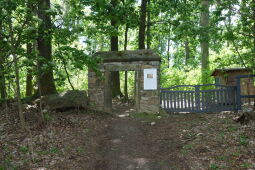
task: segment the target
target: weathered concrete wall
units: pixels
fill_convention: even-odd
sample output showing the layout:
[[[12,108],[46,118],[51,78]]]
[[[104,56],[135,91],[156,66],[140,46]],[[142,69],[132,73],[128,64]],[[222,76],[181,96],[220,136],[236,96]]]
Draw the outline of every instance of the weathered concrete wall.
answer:
[[[88,83],[88,90],[89,100],[90,106],[98,110],[111,111],[111,103],[107,100],[111,100],[109,85],[110,82],[108,81],[110,77],[109,72],[114,71],[136,71],[135,100],[135,108],[137,112],[149,112],[154,113],[159,112],[160,104],[160,86],[159,82],[160,76],[160,59],[153,51],[149,50],[138,50],[138,52],[130,51],[122,53],[114,53],[114,55],[118,54],[117,60],[115,60],[114,56],[109,55],[113,52],[101,52],[100,55],[108,55],[106,56],[112,60],[108,61],[104,60],[100,65],[100,70],[104,78],[102,79],[98,78],[95,73],[91,70],[89,70]],[[153,68],[157,69],[157,90],[144,90],[144,74],[143,69]],[[141,61],[137,61],[136,55],[140,56]],[[122,60],[123,58],[119,55],[122,54],[127,60]],[[130,55],[127,54],[130,53]]]

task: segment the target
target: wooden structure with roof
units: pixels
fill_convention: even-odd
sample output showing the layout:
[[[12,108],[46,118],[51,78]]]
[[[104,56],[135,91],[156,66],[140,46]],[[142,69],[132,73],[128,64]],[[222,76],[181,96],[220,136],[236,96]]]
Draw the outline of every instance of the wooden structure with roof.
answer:
[[[229,68],[225,69],[215,69],[211,75],[215,77],[215,84],[231,86],[236,86],[237,84],[237,76],[244,75],[250,75],[252,74],[252,70],[247,68]],[[249,78],[242,78],[240,83],[241,93],[243,95],[255,95],[255,92],[254,81],[252,77],[247,77]]]

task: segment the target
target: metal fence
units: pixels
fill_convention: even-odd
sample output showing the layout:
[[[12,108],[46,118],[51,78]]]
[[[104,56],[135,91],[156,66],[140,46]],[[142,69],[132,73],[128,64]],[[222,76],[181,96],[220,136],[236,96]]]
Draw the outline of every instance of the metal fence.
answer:
[[[208,112],[231,111],[236,111],[237,107],[236,100],[236,86],[228,86],[212,84],[207,84],[205,85],[184,85],[176,86],[168,88],[161,88],[161,98],[160,100],[162,108],[169,112]]]

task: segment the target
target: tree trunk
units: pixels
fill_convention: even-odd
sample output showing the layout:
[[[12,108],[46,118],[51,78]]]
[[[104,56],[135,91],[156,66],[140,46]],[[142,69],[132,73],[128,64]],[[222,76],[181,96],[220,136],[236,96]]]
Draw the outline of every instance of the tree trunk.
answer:
[[[120,87],[120,83],[119,72],[117,71],[112,71],[111,74],[111,79],[112,85],[111,83],[112,95],[113,98],[117,96],[123,96],[123,94],[121,92]],[[111,35],[111,51],[118,51],[118,36],[116,35]],[[114,17],[112,17],[111,20],[111,26],[117,30],[118,30],[118,27],[116,21]],[[115,5],[116,7],[117,0],[111,0],[111,3],[114,9]]]
[[[151,47],[151,31],[150,30],[151,26],[150,23],[151,25],[150,21],[151,23],[150,12],[150,0],[146,0],[148,1],[147,4],[148,2],[147,11],[147,49],[150,49]]]
[[[124,99],[127,100],[128,100],[128,71],[125,71],[125,75],[124,90]],[[128,31],[129,27],[128,29],[128,24],[126,24],[125,34],[124,47],[124,51],[128,50],[127,49],[128,35]]]
[[[15,43],[13,30],[11,18],[9,18],[9,29],[10,41],[11,41],[10,45],[11,55],[13,56],[14,64],[15,79],[15,83],[16,87],[15,90],[16,96],[18,103],[18,110],[21,126],[21,127],[24,131],[26,127],[25,125],[25,121],[22,109],[21,97],[20,92],[20,79],[19,75],[18,60],[17,56],[15,52],[15,50],[14,43]]]
[[[3,59],[0,59],[0,87],[1,99],[5,101],[6,99],[6,87],[5,80],[4,69],[2,61],[1,60]]]
[[[167,45],[167,59],[168,63],[167,64],[169,69],[170,67],[170,37],[167,42],[168,42]]]
[[[33,79],[31,66],[27,66],[30,68],[27,68],[26,83],[26,95],[27,97],[32,96],[33,87],[32,82]],[[32,54],[33,48],[31,43],[27,43],[27,57],[30,61],[31,60],[31,56]]]
[[[252,8],[253,14],[252,19],[253,17],[252,21],[253,20],[252,30],[253,38],[253,55],[255,59],[255,0],[252,0]],[[253,69],[255,65],[254,64],[253,62]]]
[[[2,20],[0,20],[0,87],[1,99],[5,100],[6,98],[6,90],[5,77],[4,72],[5,74],[4,61],[4,50],[3,52],[4,47],[2,45],[5,43],[3,42],[4,40],[2,36],[3,35],[2,32],[3,31],[2,24]],[[3,11],[1,10],[0,10],[1,13]]]
[[[202,65],[201,69],[202,75],[202,82],[203,84],[207,84],[209,81],[209,76],[208,72],[209,68],[209,35],[208,31],[209,27],[209,11],[210,1],[208,0],[202,0],[201,8],[201,12],[200,25],[202,30],[201,33],[200,37],[201,53],[201,61]]]
[[[185,65],[188,65],[190,57],[190,52],[189,43],[187,39],[185,42]]]
[[[147,8],[146,10],[147,6],[147,0],[142,0],[141,5],[140,21],[139,30],[139,35],[138,39],[139,49],[145,49],[145,38],[146,22],[146,14]]]
[[[38,45],[39,57],[39,81],[42,95],[47,95],[56,93],[56,88],[54,83],[53,72],[52,66],[50,64],[52,61],[52,56],[51,35],[51,19],[50,15],[48,15],[46,11],[50,9],[50,0],[39,0],[38,7],[38,16],[42,21],[39,25],[38,35],[38,39],[37,41]],[[47,66],[46,68],[43,66]]]
[[[30,64],[27,66],[26,81],[26,95],[27,97],[32,96],[33,92],[33,83],[32,85],[33,75],[32,73],[33,69],[33,64]],[[32,2],[28,0],[26,3],[27,3],[27,8],[30,10],[27,10],[26,17],[29,24],[33,24],[32,21],[34,16],[36,15],[35,10],[35,6]],[[26,46],[27,50],[27,59],[31,61],[28,62],[31,63],[32,58],[33,54],[33,53],[36,49],[36,42],[34,39],[33,42],[27,42]],[[34,31],[33,34],[36,35],[36,31]]]

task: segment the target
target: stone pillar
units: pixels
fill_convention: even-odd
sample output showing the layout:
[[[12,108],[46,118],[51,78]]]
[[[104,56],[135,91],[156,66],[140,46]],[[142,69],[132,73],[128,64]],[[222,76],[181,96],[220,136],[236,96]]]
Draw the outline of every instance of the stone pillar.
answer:
[[[105,71],[104,74],[104,79],[105,77],[104,82],[104,111],[108,112],[112,112],[112,100],[111,85],[111,72],[109,71]]]
[[[139,104],[140,108],[139,107],[139,112],[144,112],[155,113],[159,112],[160,104],[160,82],[159,84],[160,78],[160,73],[159,68],[160,62],[156,61],[151,61],[147,63],[142,65],[141,70],[141,74],[139,78],[139,81],[141,85],[139,89],[140,89],[140,100]],[[157,82],[156,80],[157,86],[157,88],[152,90],[145,90],[144,87],[144,69],[157,69],[156,75],[157,77]]]
[[[104,80],[96,76],[95,72],[89,69],[88,72],[88,92],[89,104],[91,108],[98,110],[103,110],[104,108]],[[103,72],[102,72],[103,74],[105,73]]]

